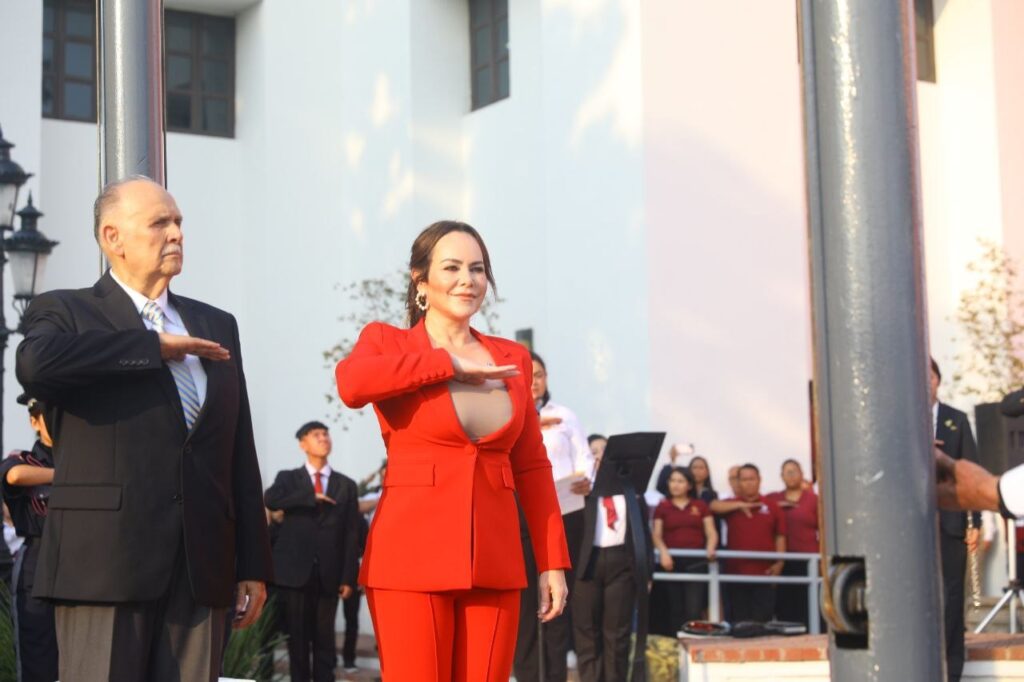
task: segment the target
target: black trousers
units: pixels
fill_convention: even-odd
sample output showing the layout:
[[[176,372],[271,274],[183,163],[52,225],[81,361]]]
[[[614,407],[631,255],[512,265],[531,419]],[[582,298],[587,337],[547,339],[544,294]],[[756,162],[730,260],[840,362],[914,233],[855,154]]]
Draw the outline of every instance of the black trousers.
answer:
[[[342,652],[343,668],[355,668],[356,656],[356,650],[359,631],[359,615],[362,597],[362,592],[357,587],[348,599],[342,600],[342,604],[345,626]]]
[[[38,538],[28,538],[18,554],[12,578],[17,580],[14,593],[14,623],[16,627],[16,636],[18,663],[21,671],[20,682],[54,682],[59,679],[58,658],[54,610],[52,602],[32,598],[33,575],[36,564],[35,558],[38,554]]]
[[[944,621],[946,642],[947,682],[959,682],[965,659],[965,624],[964,620],[965,580],[967,553],[964,538],[947,534],[939,531],[944,599]]]
[[[649,597],[650,607],[650,633],[674,638],[684,623],[691,620],[698,620],[702,618],[702,613],[707,606],[708,594],[707,583],[697,582],[654,581]],[[673,557],[673,573],[707,573],[707,560],[702,558],[691,558]]]
[[[575,595],[570,597],[580,682],[621,682],[628,679],[629,652],[636,593],[632,549],[623,545],[609,548],[593,548],[590,567],[581,567],[581,577],[575,583]],[[590,577],[586,579],[582,577],[584,570]]]
[[[778,585],[776,589],[776,602],[775,615],[778,620],[802,623],[809,628],[808,611],[808,590],[806,586],[800,585]],[[807,563],[803,561],[785,561],[781,575],[807,577]]]
[[[539,622],[536,614],[539,602],[536,563],[528,536],[524,534],[522,539],[528,586],[521,591],[520,615],[513,669],[515,677],[518,682],[565,682],[568,673],[566,659],[572,643],[572,622],[571,609],[567,608],[561,616],[539,627]],[[584,527],[584,511],[579,511],[562,516],[572,566],[576,565]],[[544,667],[545,675],[542,681],[539,674],[540,632],[543,632]],[[571,600],[575,590],[574,572],[570,570],[565,572]]]
[[[751,621],[763,623],[771,620],[775,605],[775,597],[774,586],[766,584],[733,583],[729,589],[733,623]]]
[[[335,636],[335,620],[339,597],[336,591],[325,591],[320,581],[318,568],[314,567],[307,584],[300,588],[278,587],[284,610],[288,645],[290,676],[291,682],[333,682],[337,656]]]

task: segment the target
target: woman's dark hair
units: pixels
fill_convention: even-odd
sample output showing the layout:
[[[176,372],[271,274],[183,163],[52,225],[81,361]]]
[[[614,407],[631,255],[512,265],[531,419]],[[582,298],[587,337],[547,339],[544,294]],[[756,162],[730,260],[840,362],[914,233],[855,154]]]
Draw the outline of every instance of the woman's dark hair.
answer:
[[[416,304],[417,284],[427,279],[434,249],[440,239],[452,232],[462,232],[470,235],[476,240],[481,250],[485,274],[492,290],[497,291],[488,251],[479,233],[471,226],[462,222],[445,220],[433,223],[419,234],[412,245],[409,264],[410,280],[407,291],[406,304],[409,326],[413,328],[425,314]]]
[[[673,474],[680,473],[687,481],[689,485],[689,489],[687,493],[688,498],[693,499],[696,494],[696,481],[691,471],[687,467],[673,466],[670,470],[667,478],[666,479],[666,485]]]
[[[596,440],[608,440],[605,436],[600,434],[594,433],[595,434],[590,434],[587,438],[588,445],[592,444]]]
[[[546,362],[535,352],[531,351],[530,356],[531,354],[532,361],[542,366],[546,374]],[[544,393],[540,399],[540,407],[543,407],[547,405],[551,398],[550,392],[546,387]]]
[[[692,457],[687,467],[688,469],[692,469],[693,463],[698,460],[703,462],[708,473],[707,479],[704,484],[706,489],[712,492],[716,492],[712,483],[710,465],[704,456],[697,455]]]

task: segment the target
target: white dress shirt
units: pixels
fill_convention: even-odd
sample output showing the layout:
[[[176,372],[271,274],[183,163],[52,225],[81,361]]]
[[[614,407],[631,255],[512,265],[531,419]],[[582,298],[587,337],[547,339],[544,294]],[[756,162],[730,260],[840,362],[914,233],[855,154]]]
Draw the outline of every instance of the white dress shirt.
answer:
[[[318,471],[307,461],[305,467],[310,477],[311,482],[315,491],[316,483],[316,477],[321,475],[321,481],[323,494],[327,494],[329,479],[332,471],[329,464],[325,464],[323,468]]]
[[[166,333],[186,336],[190,336],[176,309],[170,302],[166,288],[155,300],[162,310],[164,315],[163,326]],[[193,379],[201,408],[205,401],[207,386],[207,376],[200,360],[196,355],[185,355],[184,362]],[[111,268],[110,273],[113,280],[129,295],[141,318],[143,309],[149,300],[143,295],[122,282]],[[142,320],[148,330],[154,330],[154,324],[143,316]]]
[[[570,409],[549,401],[540,411],[540,418],[561,418],[561,423],[542,428],[542,438],[552,470],[553,479],[557,481],[572,476],[583,477],[590,476],[594,469],[594,458],[578,419]],[[561,513],[565,514],[583,509],[584,503],[584,495],[571,495],[572,499],[566,500],[560,499]]]
[[[597,518],[593,546],[604,548],[623,545],[626,537],[627,519],[626,501],[624,495],[616,495],[612,497],[615,510],[618,517],[613,528],[609,528],[607,522],[607,512],[603,499],[597,499]]]

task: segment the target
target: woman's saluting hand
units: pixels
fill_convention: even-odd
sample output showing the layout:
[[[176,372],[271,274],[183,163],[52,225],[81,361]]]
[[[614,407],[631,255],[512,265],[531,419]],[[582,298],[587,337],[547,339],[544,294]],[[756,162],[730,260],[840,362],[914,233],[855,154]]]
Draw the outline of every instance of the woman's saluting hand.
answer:
[[[471,359],[459,356],[449,351],[455,375],[454,380],[461,383],[472,384],[481,384],[488,380],[501,379],[513,377],[519,375],[519,369],[515,364],[497,366],[481,363]]]

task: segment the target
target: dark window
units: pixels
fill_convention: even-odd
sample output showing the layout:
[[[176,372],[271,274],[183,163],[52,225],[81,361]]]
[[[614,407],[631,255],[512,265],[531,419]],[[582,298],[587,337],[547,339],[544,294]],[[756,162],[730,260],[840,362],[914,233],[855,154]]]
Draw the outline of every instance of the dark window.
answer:
[[[46,117],[91,122],[96,122],[96,71],[95,4],[93,0],[45,0],[43,26],[42,113]]]
[[[167,10],[165,14],[165,69],[168,130],[231,137],[234,133],[234,98],[235,26],[234,19],[207,15]]]
[[[936,65],[934,39],[934,17],[933,0],[915,0],[916,61],[917,61],[918,80],[936,83]]]
[[[469,0],[470,4],[471,90],[472,96],[472,109],[477,109],[509,96],[508,0]]]

